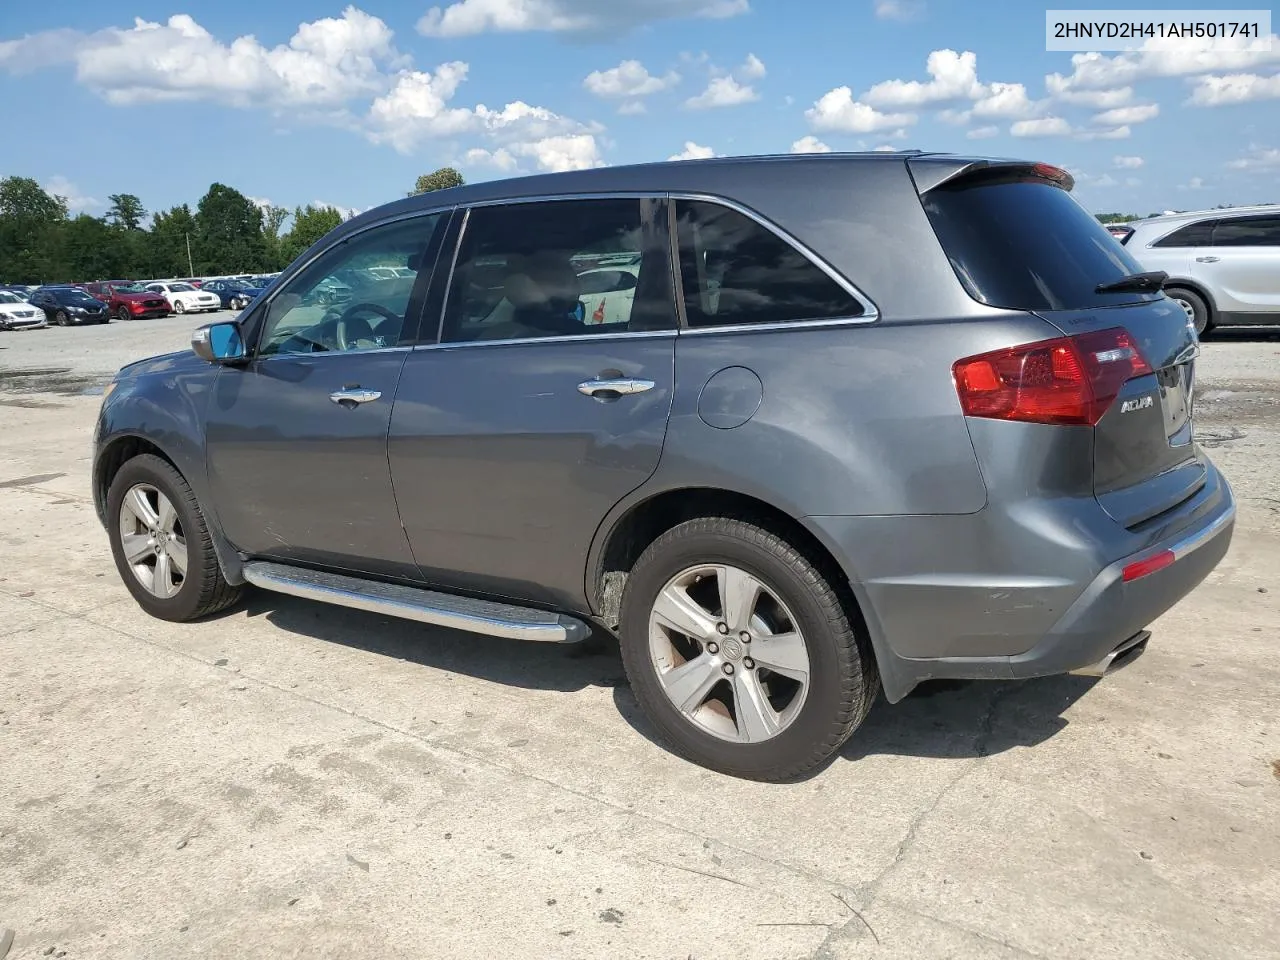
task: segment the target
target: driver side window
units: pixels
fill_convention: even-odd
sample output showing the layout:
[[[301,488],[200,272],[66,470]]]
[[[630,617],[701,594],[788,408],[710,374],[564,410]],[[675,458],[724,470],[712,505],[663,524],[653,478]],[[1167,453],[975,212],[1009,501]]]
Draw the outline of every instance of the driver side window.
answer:
[[[394,347],[413,335],[413,318],[409,314],[419,282],[428,283],[436,246],[432,243],[433,235],[445,225],[446,214],[438,213],[372,228],[327,251],[271,296],[259,344],[258,356],[344,351],[365,351]]]

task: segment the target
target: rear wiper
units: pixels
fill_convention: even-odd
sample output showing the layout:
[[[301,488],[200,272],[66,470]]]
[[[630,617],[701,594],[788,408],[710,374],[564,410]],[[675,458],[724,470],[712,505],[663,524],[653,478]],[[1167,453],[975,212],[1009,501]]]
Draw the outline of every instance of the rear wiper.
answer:
[[[1164,271],[1147,272],[1132,274],[1110,282],[1099,284],[1095,289],[1095,293],[1099,294],[1117,292],[1159,292],[1168,278],[1168,274]]]

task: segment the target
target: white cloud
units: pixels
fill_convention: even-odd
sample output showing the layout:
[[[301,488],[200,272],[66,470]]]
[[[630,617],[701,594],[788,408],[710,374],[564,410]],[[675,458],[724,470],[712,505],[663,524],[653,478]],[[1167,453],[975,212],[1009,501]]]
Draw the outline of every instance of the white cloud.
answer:
[[[917,81],[889,80],[873,85],[862,98],[865,102],[878,108],[914,107],[963,99],[978,99],[986,95],[987,89],[977,80],[976,54],[968,51],[960,53],[947,48],[930,52],[926,64],[926,70],[932,79],[927,82]]]
[[[971,129],[966,134],[966,138],[972,140],[993,138],[998,135],[1000,131],[1000,127],[993,125],[989,125]]]
[[[791,153],[827,153],[832,152],[832,148],[816,137],[812,135],[807,135],[794,142],[791,146]]]
[[[1212,49],[1192,49],[1178,40],[1148,40],[1140,51],[1123,53],[1110,57],[1097,53],[1081,53],[1071,56],[1072,70],[1070,75],[1052,74],[1046,77],[1046,85],[1056,96],[1065,91],[1094,90],[1111,90],[1140,80],[1158,77],[1189,76],[1226,71],[1248,70],[1260,66],[1280,62],[1280,45],[1273,34],[1269,39],[1219,40]]]
[[[923,14],[924,10],[923,0],[874,0],[874,13],[877,18],[887,20],[909,21],[917,18]]]
[[[457,0],[445,7],[434,6],[418,21],[417,29],[426,36],[457,37],[489,32],[560,32],[603,33],[624,31],[643,23],[676,18],[726,18],[745,13],[749,10],[748,0],[628,0],[624,3],[598,0]]]
[[[1009,131],[1012,136],[1022,138],[1055,137],[1068,136],[1072,134],[1073,128],[1065,119],[1054,116],[1048,116],[1043,118],[1019,121],[1012,124]]]
[[[887,144],[881,144],[874,147],[872,152],[896,152],[897,148]]]
[[[1107,129],[1082,130],[1076,131],[1076,139],[1084,141],[1128,139],[1131,135],[1131,129],[1127,124],[1118,127]]]
[[[1207,185],[1203,178],[1197,176],[1191,177],[1187,183],[1177,185],[1177,190],[1197,190],[1204,189]]]
[[[256,206],[260,209],[264,210],[274,205],[269,198],[263,198],[248,196],[247,198]]]
[[[1119,182],[1110,173],[1105,173],[1100,176],[1093,176],[1087,173],[1081,171],[1074,174],[1073,178],[1078,185],[1082,187],[1093,188],[1109,188],[1118,186]]]
[[[541,170],[555,172],[587,169],[604,165],[595,136],[591,134],[578,134],[547,137],[533,141],[515,143],[509,148],[512,154],[533,158]]]
[[[682,151],[667,158],[670,161],[679,161],[705,159],[714,158],[716,155],[712,148],[700,145],[692,141],[686,141]]]
[[[401,74],[390,91],[373,101],[368,113],[369,137],[376,143],[388,143],[402,152],[408,152],[423,138],[452,136],[471,131],[479,125],[475,111],[462,108],[451,108],[448,104],[467,75],[470,67],[464,62],[451,62],[439,66],[434,72],[408,71]]]
[[[344,220],[348,220],[362,212],[362,208],[351,207],[317,200],[312,202],[312,206],[318,208],[327,208],[337,211]]]
[[[950,108],[938,112],[935,119],[947,124],[957,126],[965,126],[971,121],[971,111],[967,110],[959,110]]]
[[[805,114],[813,128],[820,131],[833,131],[847,133],[867,133],[913,125],[917,120],[916,115],[907,113],[882,113],[866,103],[854,99],[851,88],[844,86],[832,90],[821,97]]]
[[[1140,156],[1124,155],[1117,155],[1113,157],[1113,166],[1119,169],[1137,169],[1143,167],[1145,163],[1144,159]]]
[[[972,110],[972,115],[979,118],[996,119],[1016,119],[1030,117],[1038,111],[1039,105],[1028,98],[1025,85],[1018,83],[1008,83],[994,82],[989,87],[986,95],[975,101]]]
[[[1099,110],[1110,109],[1128,104],[1133,96],[1133,89],[1130,85],[1112,89],[1072,89],[1068,80],[1059,74],[1053,74],[1046,77],[1046,87],[1053,98],[1069,104],[1093,108]]]
[[[767,70],[764,63],[754,53],[749,53],[745,61],[737,70],[738,75],[748,80],[758,80],[764,78],[767,74]]]
[[[1251,172],[1263,172],[1280,170],[1280,149],[1274,148],[1263,148],[1254,146],[1245,156],[1229,161],[1226,165],[1229,169]]]
[[[51,49],[49,34],[36,34],[0,45],[0,64],[24,64],[34,53],[45,49],[53,58],[45,62],[73,61],[77,80],[115,105],[174,100],[205,100],[245,106],[334,108],[356,97],[378,93],[386,84],[383,68],[403,61],[392,45],[392,32],[383,21],[349,5],[340,18],[326,18],[301,24],[288,43],[267,48],[249,34],[224,45],[187,14],[174,15],[164,24],[137,19],[132,29],[110,28],[90,34],[54,30],[58,45]]]
[[[1280,98],[1280,74],[1265,77],[1254,74],[1239,73],[1219,76],[1210,75],[1197,78],[1191,95],[1187,103],[1198,106],[1217,106]]]
[[[101,201],[94,197],[83,194],[77,186],[62,175],[54,175],[42,185],[47,194],[63,198],[70,213],[75,214],[97,211],[105,206]]]
[[[463,158],[463,165],[477,167],[491,167],[505,172],[514,171],[518,164],[516,157],[503,147],[492,151],[481,148],[473,148],[466,151]]]
[[[1135,177],[1126,177],[1124,181],[1124,185],[1131,188],[1141,186],[1142,180]]]
[[[583,86],[594,95],[604,98],[639,98],[669,89],[679,83],[680,75],[672,71],[661,77],[651,75],[639,60],[624,60],[618,66],[602,71],[594,71],[584,79]]]
[[[733,76],[712,77],[707,88],[700,94],[687,100],[684,105],[690,109],[712,109],[739,105],[759,100],[759,95],[750,84],[741,84]]]
[[[619,115],[641,115],[646,113],[647,109],[645,103],[640,100],[634,100],[625,102],[619,106],[617,111]]]
[[[1146,122],[1158,116],[1160,111],[1159,105],[1152,103],[1115,108],[1095,115],[1092,122],[1099,126],[1116,127]]]

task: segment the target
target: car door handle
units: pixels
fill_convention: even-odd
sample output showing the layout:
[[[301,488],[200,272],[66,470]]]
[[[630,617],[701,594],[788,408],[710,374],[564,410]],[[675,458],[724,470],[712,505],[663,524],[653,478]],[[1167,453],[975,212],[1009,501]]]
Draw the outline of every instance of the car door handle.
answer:
[[[596,378],[580,383],[577,388],[579,392],[587,396],[597,397],[602,394],[631,395],[642,393],[654,388],[655,382],[651,380],[631,378],[603,379]]]
[[[359,388],[345,388],[329,394],[331,401],[342,406],[365,404],[377,400],[381,397],[381,393],[375,390]]]
[[[1196,262],[1207,263],[1219,262],[1220,258],[1216,256],[1201,256],[1195,258]]]

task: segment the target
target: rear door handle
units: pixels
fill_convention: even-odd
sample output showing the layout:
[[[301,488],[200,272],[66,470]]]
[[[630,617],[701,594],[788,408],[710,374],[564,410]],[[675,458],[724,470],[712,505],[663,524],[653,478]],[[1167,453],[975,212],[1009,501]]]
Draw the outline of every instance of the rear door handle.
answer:
[[[330,393],[329,399],[334,403],[348,407],[371,402],[377,400],[381,397],[381,393],[375,390],[359,388],[346,388]]]
[[[620,396],[632,395],[645,392],[654,388],[655,382],[651,380],[632,378],[602,379],[596,378],[580,383],[577,388],[579,392],[587,396],[598,397],[602,394],[614,394]]]
[[[1195,258],[1196,262],[1207,263],[1219,262],[1220,258],[1216,256],[1200,256]]]

